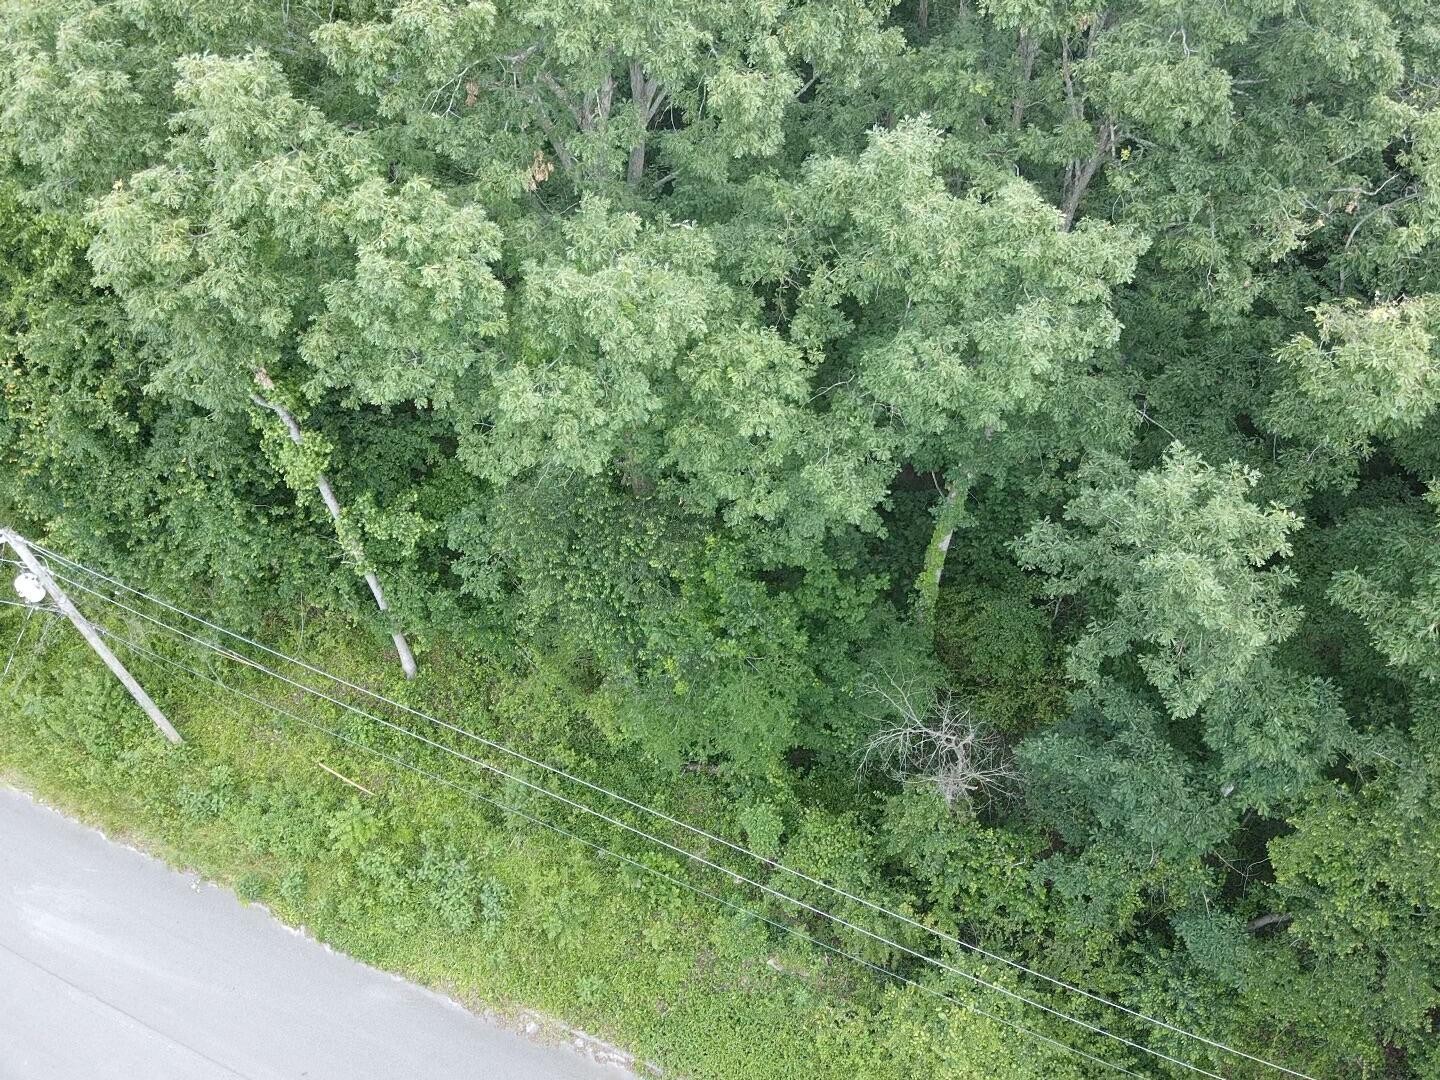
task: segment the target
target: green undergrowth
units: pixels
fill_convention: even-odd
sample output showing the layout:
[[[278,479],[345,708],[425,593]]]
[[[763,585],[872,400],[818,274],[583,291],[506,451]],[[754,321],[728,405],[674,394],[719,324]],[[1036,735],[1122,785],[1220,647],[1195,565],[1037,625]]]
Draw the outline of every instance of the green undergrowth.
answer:
[[[490,797],[888,967],[905,959],[861,936],[835,937],[818,920],[797,924],[788,911],[718,874],[684,866],[678,856],[349,711],[218,659],[149,639],[151,648],[226,678],[228,692],[120,648],[188,741],[168,746],[66,626],[54,625],[43,653],[23,644],[0,690],[0,773],[50,803],[233,889],[352,956],[502,1013],[539,1012],[619,1045],[674,1076],[721,1078],[1063,1077],[1088,1075],[1082,1066],[987,1019],[870,972],[767,924],[481,801]],[[408,686],[378,668],[374,644],[336,630],[319,640],[312,629],[302,647],[309,658],[451,719],[691,818],[779,851],[782,811],[761,796],[727,808],[718,780],[699,770],[667,785],[606,748],[607,702],[585,696],[560,670],[512,670],[478,656],[429,652],[421,679]],[[811,813],[786,830],[784,856],[820,874],[844,868],[854,857],[842,816]],[[503,761],[485,746],[394,711],[374,711],[483,761]],[[523,773],[645,826],[634,812],[527,768]],[[352,741],[352,746],[244,698],[253,694]],[[946,986],[945,991],[1002,1014],[1006,1004]],[[8,610],[0,615],[0,641],[12,642],[20,619]],[[426,777],[382,759],[383,753],[431,773]],[[733,866],[758,875],[759,868],[730,854]],[[322,764],[368,790],[369,795],[333,776]],[[712,844],[702,850],[718,861],[727,853]]]

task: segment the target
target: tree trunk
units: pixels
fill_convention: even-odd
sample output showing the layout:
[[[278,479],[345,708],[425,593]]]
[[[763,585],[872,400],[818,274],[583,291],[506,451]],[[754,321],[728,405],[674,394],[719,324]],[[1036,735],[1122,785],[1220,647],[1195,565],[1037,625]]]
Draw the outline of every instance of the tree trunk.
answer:
[[[627,167],[627,184],[632,188],[637,187],[643,178],[646,162],[648,129],[665,96],[661,89],[658,79],[647,78],[640,63],[632,62],[629,69],[632,100],[637,128],[631,146]]]
[[[1246,925],[1246,930],[1253,934],[1274,925],[1286,925],[1293,921],[1293,915],[1282,913],[1269,913],[1250,920]]]
[[[1074,159],[1066,166],[1062,203],[1063,231],[1069,232],[1073,227],[1081,200],[1097,172],[1115,146],[1117,131],[1117,123],[1114,117],[1108,117],[1099,123],[1096,129],[1096,148],[1094,154],[1086,160]],[[1073,118],[1079,122],[1085,119],[1087,97],[1076,85],[1069,34],[1061,36],[1061,71],[1066,100]],[[1108,16],[1102,11],[1090,20],[1086,38],[1085,57],[1093,56],[1098,38]]]
[[[1017,56],[1020,72],[1020,87],[1012,103],[1012,126],[1017,130],[1021,127],[1026,106],[1025,95],[1031,81],[1035,62],[1038,51],[1038,41],[1022,29],[1018,34]]]
[[[946,487],[937,515],[931,541],[927,549],[923,569],[917,582],[916,619],[923,624],[930,620],[936,607],[947,554],[955,531],[962,519],[971,481],[967,478],[962,488],[953,482]]]
[[[627,167],[627,183],[632,189],[638,186],[644,174],[646,155],[646,143],[643,135],[631,146]]]
[[[303,434],[295,418],[285,406],[252,393],[251,400],[257,405],[275,413],[284,425],[291,440],[297,446],[303,445]],[[339,531],[341,520],[341,509],[328,477],[321,471],[316,477],[316,485],[322,500]],[[396,630],[391,633],[406,679],[414,679],[417,673],[416,662],[403,632]],[[387,614],[390,610],[381,585],[375,573],[367,568],[362,575],[380,611]],[[255,381],[268,392],[273,392],[274,384],[266,372],[262,369],[255,372]],[[364,564],[363,550],[353,553]]]
[[[1068,168],[1062,205],[1062,231],[1071,231],[1083,196],[1100,165],[1102,158],[1098,155],[1084,162],[1072,162]]]

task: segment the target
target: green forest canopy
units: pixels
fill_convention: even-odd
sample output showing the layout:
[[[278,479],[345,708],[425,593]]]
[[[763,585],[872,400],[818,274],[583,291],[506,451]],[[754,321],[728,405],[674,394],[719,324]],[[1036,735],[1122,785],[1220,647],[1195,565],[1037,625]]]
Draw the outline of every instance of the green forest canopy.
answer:
[[[1047,3],[1013,0],[600,2],[15,0],[0,5],[0,234],[5,346],[0,374],[0,519],[242,624],[320,607],[414,639],[422,668],[437,642],[566,657],[586,691],[616,702],[609,740],[673,776],[700,767],[722,776],[738,802],[846,801],[874,841],[873,864],[942,924],[1051,972],[1328,1076],[1435,1076],[1440,1063],[1440,188],[1440,10],[1424,0]],[[391,612],[376,612],[364,574],[383,584]]]

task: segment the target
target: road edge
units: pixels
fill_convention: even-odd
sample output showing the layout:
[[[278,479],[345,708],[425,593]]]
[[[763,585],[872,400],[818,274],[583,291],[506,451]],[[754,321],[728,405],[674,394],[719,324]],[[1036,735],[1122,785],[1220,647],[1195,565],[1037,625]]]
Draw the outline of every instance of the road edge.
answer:
[[[539,1045],[564,1046],[600,1065],[626,1069],[637,1077],[666,1077],[666,1073],[655,1063],[641,1060],[629,1052],[556,1018],[528,1008],[501,1008],[481,1002],[466,1002],[446,988],[415,980],[402,973],[376,966],[346,952],[315,935],[307,925],[291,923],[265,903],[243,899],[230,885],[208,878],[196,868],[177,864],[145,843],[145,838],[127,830],[116,833],[97,823],[92,812],[83,807],[67,808],[39,795],[22,775],[0,768],[0,788],[6,788],[77,825],[101,836],[105,841],[133,852],[191,879],[192,888],[197,883],[225,892],[243,906],[260,910],[281,927],[368,970],[409,985],[479,1019],[522,1036]]]

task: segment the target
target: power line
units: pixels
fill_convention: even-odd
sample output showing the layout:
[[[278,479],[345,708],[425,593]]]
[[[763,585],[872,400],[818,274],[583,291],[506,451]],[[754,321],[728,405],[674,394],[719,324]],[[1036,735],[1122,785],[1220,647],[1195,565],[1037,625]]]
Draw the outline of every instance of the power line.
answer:
[[[1147,1015],[970,943],[820,879],[717,835],[512,748],[425,713],[246,637],[83,565],[33,542],[32,546],[68,564],[183,617],[359,693],[569,781],[757,861],[762,864],[940,938],[949,943],[1109,1007],[1233,1054],[1248,1058],[1306,1080],[1310,1078]]]
[[[18,633],[5,663],[3,670],[0,670],[0,681],[4,680],[8,675],[18,649],[23,639],[30,620],[33,615],[33,609],[27,608]]]
[[[540,760],[387,697],[212,622],[35,543],[36,548],[66,564],[194,622],[349,689],[576,784],[754,860],[778,872],[784,873],[949,943],[1107,1007],[1208,1046],[1302,1080],[1314,1080],[1303,1073],[1152,1016],[988,950],[863,897],[766,856]],[[1192,1069],[1196,1066],[1106,1032],[1111,1037],[1143,1051]],[[1097,1031],[1084,1021],[1035,1002],[1030,1003]],[[967,973],[946,967],[964,977],[975,978]],[[943,963],[925,955],[926,962]],[[114,604],[119,602],[97,593]]]
[[[728,874],[776,898],[798,906],[930,964],[1149,1055],[1217,1080],[1219,1076],[1190,1062],[1152,1048],[955,967],[942,960],[900,944],[810,904],[713,863],[707,859],[581,803],[413,732],[258,664],[250,658],[218,646],[154,618],[68,577],[67,582],[161,627],[341,707],[427,743],[453,755],[658,844],[686,858]],[[211,622],[42,547],[63,562],[223,634],[446,729],[572,781],[743,854],[879,912],[1085,996],[1145,1019],[1141,1014],[966,943],[842,889],[754,853],[745,848],[488,739],[394,701]],[[1291,1075],[1309,1080],[1305,1075],[1185,1031],[1163,1021],[1153,1020],[1161,1026]]]
[[[69,577],[58,575],[62,581],[190,641],[348,711],[432,747],[662,847],[697,864],[716,871],[784,903],[789,904],[925,963],[1063,1020],[1095,1034],[1213,1080],[1225,1080],[1220,1075],[1185,1060],[1160,1051],[952,965],[941,959],[918,951],[796,897],[713,862],[707,858],[585,804],[439,742],[270,669],[254,659],[216,645],[136,609]]]
[[[364,718],[418,740],[434,748],[660,846],[688,860],[721,873],[773,897],[919,960],[1096,1034],[1213,1080],[1225,1079],[1193,1063],[1144,1045],[1073,1015],[902,944],[801,899],[746,876],[597,809],[485,761],[466,754],[270,669],[252,658],[210,643],[73,579],[56,574],[62,581],[225,657],[249,667]]]
[[[789,925],[749,909],[715,893],[606,847],[576,833],[446,777],[362,743],[274,704],[156,652],[120,634],[101,627],[102,634],[136,652],[268,709],[363,752],[450,788],[585,846],[603,856],[613,858],[800,939],[836,955],[860,964],[870,970],[1027,1035],[1058,1049],[1132,1077],[1139,1074],[1091,1053],[1061,1042],[1033,1029],[941,991],[832,945]],[[236,716],[244,716],[233,705],[220,702]]]
[[[810,884],[960,948],[1177,1035],[1302,1080],[1314,1080],[1306,1074],[1158,1018],[979,946],[818,878],[717,835],[512,748],[425,713],[230,630],[35,543],[31,545],[73,567],[201,625],[375,700],[586,788],[754,860],[771,869]]]

